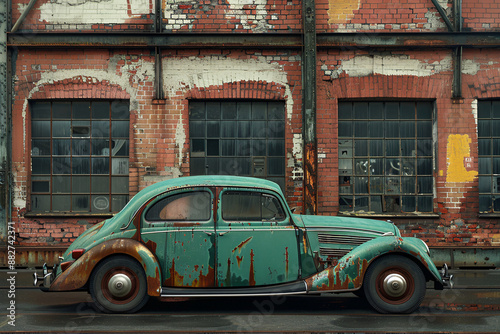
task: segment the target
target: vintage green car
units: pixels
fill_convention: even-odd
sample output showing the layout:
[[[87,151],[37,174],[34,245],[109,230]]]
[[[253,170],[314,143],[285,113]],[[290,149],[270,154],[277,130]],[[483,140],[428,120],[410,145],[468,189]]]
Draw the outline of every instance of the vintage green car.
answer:
[[[146,304],[150,296],[167,299],[176,297],[259,296],[353,292],[366,298],[377,311],[384,313],[409,313],[418,308],[426,293],[426,281],[434,281],[436,290],[453,284],[446,265],[440,273],[431,260],[428,245],[416,238],[403,238],[395,225],[389,222],[347,217],[296,215],[290,210],[278,185],[267,180],[230,176],[194,176],[173,179],[157,183],[142,190],[114,217],[92,227],[76,239],[50,273],[45,265],[43,277],[34,276],[35,285],[42,280],[41,289],[45,291],[62,291],[85,290],[90,292],[97,308],[104,312],[136,312]]]

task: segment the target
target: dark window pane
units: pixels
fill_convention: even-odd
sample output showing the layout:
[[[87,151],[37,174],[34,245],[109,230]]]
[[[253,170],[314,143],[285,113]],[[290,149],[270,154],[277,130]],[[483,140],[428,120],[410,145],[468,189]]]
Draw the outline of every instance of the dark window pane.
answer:
[[[92,176],[91,183],[91,189],[92,193],[109,193],[110,191],[110,181],[109,176]]]
[[[73,194],[78,193],[89,193],[90,191],[90,177],[88,176],[72,176],[72,192]]]
[[[416,197],[412,196],[403,196],[402,199],[402,211],[405,212],[415,212],[416,210]]]
[[[401,121],[400,124],[400,136],[404,138],[404,137],[408,138],[411,137],[415,137],[415,122],[411,121]]]
[[[72,142],[72,155],[90,155],[90,140],[88,139],[73,139]]]
[[[260,139],[256,139],[252,140],[252,145],[253,149],[252,154],[254,156],[265,156],[266,154],[266,140]]]
[[[489,138],[485,139],[479,139],[478,142],[479,155],[491,155],[491,139]]]
[[[370,180],[370,193],[373,194],[382,194],[384,191],[384,182],[382,177],[371,177]]]
[[[358,175],[368,175],[369,169],[369,161],[366,159],[355,159],[355,174]]]
[[[268,155],[271,156],[284,156],[285,154],[284,140],[268,140]]]
[[[75,124],[74,123],[71,129],[71,136],[74,137],[89,137],[90,135],[90,125],[82,126],[75,126]]]
[[[31,104],[31,110],[32,118],[33,120],[46,119],[50,119],[51,117],[51,105],[50,103],[42,102],[36,102]]]
[[[121,139],[115,139],[117,140],[112,140],[111,145],[112,143],[112,156],[128,156],[129,154],[129,140]]]
[[[492,118],[500,118],[500,101],[492,101],[491,109],[492,113]]]
[[[415,118],[415,103],[411,102],[401,102],[400,107],[400,118],[403,119],[410,119],[414,120]]]
[[[267,103],[265,102],[252,102],[252,119],[255,120],[263,120],[267,118]]]
[[[373,175],[383,175],[384,171],[384,159],[380,158],[376,159],[371,158],[373,159],[370,159],[370,174]]]
[[[353,132],[352,127],[353,129],[352,122],[350,121],[339,121],[338,128],[338,133],[339,137],[351,137],[353,136]]]
[[[241,120],[246,120],[250,119],[251,113],[251,103],[249,102],[240,102],[239,104],[238,102],[237,111],[238,119]]]
[[[426,137],[432,137],[432,122],[430,121],[418,121],[417,124],[417,137],[421,138]]]
[[[55,155],[70,155],[71,153],[71,140],[69,139],[54,139],[53,142],[53,150],[52,154]]]
[[[114,137],[128,137],[129,135],[129,121],[112,121],[112,127],[111,136]]]
[[[492,178],[489,176],[479,176],[478,179],[478,188],[480,193],[491,193],[492,191]]]
[[[370,140],[370,156],[383,156],[384,154],[384,140]]]
[[[45,158],[36,157],[32,157],[32,174],[50,174],[50,159],[49,157]]]
[[[355,207],[354,205],[355,211],[370,211],[369,204],[369,196],[356,196],[355,201]]]
[[[199,102],[193,101],[189,103],[189,111],[190,119],[193,120],[201,120],[206,118],[205,107],[205,103],[203,102]]]
[[[68,102],[53,102],[52,107],[52,115],[53,119],[71,119],[71,104]]]
[[[109,158],[92,158],[92,174],[109,174]]]
[[[355,151],[355,156],[367,156],[368,154],[368,140],[356,140],[354,144],[355,144],[355,148],[354,153]]]
[[[220,111],[221,107],[220,106],[220,102],[207,102],[206,106],[207,110],[207,119],[214,119],[219,120],[220,118]]]
[[[268,165],[268,175],[277,176],[284,176],[285,174],[285,159],[283,158],[275,158],[271,157],[267,159]]]
[[[91,112],[90,106],[90,102],[73,102],[72,105],[72,115],[73,119],[90,119]]]
[[[352,103],[348,102],[338,103],[338,118],[341,119],[349,119],[353,118],[352,107]]]
[[[495,138],[492,140],[493,144],[492,147],[493,155],[500,155],[500,140],[499,138]]]
[[[89,212],[90,210],[90,200],[88,195],[73,195],[72,198],[72,211],[75,212]]]
[[[385,118],[388,119],[399,119],[399,103],[395,102],[387,102],[389,103],[385,103]]]
[[[126,101],[113,101],[111,104],[111,115],[112,119],[129,119],[129,103]]]
[[[416,143],[414,139],[410,139],[412,140],[401,140],[401,155],[404,156],[416,156],[415,145]]]
[[[352,196],[341,196],[339,199],[339,210],[342,211],[352,211],[353,209],[353,201]]]
[[[32,178],[32,189],[31,187],[32,193],[46,193],[50,192],[50,181],[46,180],[33,180]]]
[[[241,171],[242,169],[237,158],[221,158],[220,161],[220,173],[223,175],[241,175]]]
[[[491,101],[478,101],[478,118],[491,118]]]
[[[400,175],[401,165],[399,159],[386,159],[386,166],[385,175]]]
[[[355,194],[363,194],[368,193],[368,178],[366,177],[355,177],[354,180],[355,184],[354,182],[355,187],[354,188]]]
[[[101,139],[92,139],[92,155],[96,155],[109,156],[109,148],[110,144],[109,140]]]
[[[110,115],[110,103],[108,102],[92,102],[92,107],[91,105],[92,111],[92,118],[95,119],[108,119],[109,121]]]
[[[221,147],[222,151],[221,155],[224,156],[234,156],[236,153],[236,141],[232,139],[230,140],[221,140]]]
[[[402,189],[402,193],[410,194],[414,194],[415,192],[415,185],[416,179],[413,177],[402,177],[401,179]]]
[[[273,120],[284,120],[285,118],[285,111],[284,104],[281,102],[269,102],[268,105],[268,119]]]
[[[251,154],[251,144],[250,140],[237,140],[236,145],[237,143],[236,150],[236,155],[241,156],[250,156]]]
[[[400,154],[399,144],[399,140],[385,140],[386,150],[386,155],[389,156],[399,156]]]
[[[246,176],[250,176],[251,174],[251,167],[252,163],[251,162],[251,158],[238,158],[236,159],[238,166],[238,170],[239,174],[237,175]]]
[[[400,178],[398,177],[386,177],[385,180],[385,190],[386,194],[394,195],[400,193]]]
[[[237,126],[235,121],[225,121],[221,122],[221,137],[225,138],[229,138],[236,137]]]
[[[52,196],[52,211],[59,212],[66,212],[71,210],[71,196],[63,195],[56,195]]]
[[[492,170],[492,158],[490,157],[484,158],[486,157],[479,157],[479,166],[478,170],[479,174],[491,174]]]
[[[381,102],[372,102],[370,103],[369,104],[369,118],[372,119],[382,119],[384,118],[384,114],[383,103]]]
[[[53,174],[71,174],[71,167],[70,160],[69,156],[64,158],[53,158]]]
[[[205,175],[206,171],[205,166],[205,158],[191,158],[190,163],[190,171],[191,175]]]
[[[285,134],[285,122],[283,121],[269,121],[268,124],[268,137],[271,138],[284,138]]]
[[[432,175],[432,159],[430,158],[422,158],[417,160],[417,173],[420,175]]]
[[[219,159],[217,158],[207,158],[206,161],[207,171],[206,169],[207,175],[218,175],[220,170],[219,167]]]
[[[50,121],[32,121],[32,137],[44,137],[49,138],[51,135]]]
[[[205,140],[201,139],[192,139],[191,142],[191,152],[193,157],[198,157],[205,156]]]
[[[50,155],[50,139],[45,140],[41,140],[36,139],[32,140],[32,146],[31,155],[34,156],[46,155]]]
[[[109,137],[110,131],[109,133],[110,123],[109,121],[92,121],[92,137]]]
[[[373,138],[380,138],[384,137],[384,122],[380,121],[371,121],[367,124],[369,124],[369,136]]]
[[[500,174],[500,157],[493,157],[493,168],[492,170],[493,174]]]
[[[431,176],[419,176],[417,180],[417,192],[421,194],[431,194],[433,191],[433,177]]]
[[[227,192],[222,195],[222,216],[224,220],[251,221],[262,221],[261,206],[261,197],[260,193],[243,192],[239,193],[231,192]]]
[[[490,137],[491,135],[491,120],[483,120],[479,119],[478,122],[478,136],[481,137]]]
[[[482,212],[491,212],[492,203],[492,199],[491,195],[480,195],[479,198],[479,211]]]
[[[191,138],[196,137],[205,137],[206,135],[205,130],[205,126],[206,122],[204,121],[190,121],[189,124],[189,133]]]
[[[127,204],[128,200],[128,195],[112,195],[112,206],[111,208],[112,212],[118,212]]]
[[[360,103],[354,103],[354,115],[355,119],[359,120],[360,119],[368,119],[368,103],[362,102],[358,102]]]
[[[385,123],[385,136],[389,138],[395,138],[399,137],[399,122],[397,121],[389,121]]]
[[[233,120],[237,119],[237,115],[236,102],[221,102],[222,119],[229,120]]]
[[[265,121],[253,121],[251,126],[252,128],[252,137],[257,138],[266,138],[266,133],[268,132],[267,125]]]
[[[373,212],[378,213],[382,213],[383,209],[382,208],[382,196],[370,196],[370,210]]]
[[[50,211],[50,206],[51,196],[49,195],[32,195],[31,198],[31,210],[35,212],[45,212]]]
[[[250,121],[241,121],[237,123],[238,125],[238,137],[241,138],[246,138],[250,137],[250,133],[251,123]]]
[[[362,137],[368,137],[368,126],[369,122],[367,121],[358,121],[354,123],[354,136],[359,138]]]
[[[432,119],[433,102],[420,102],[418,103],[417,104],[417,119]]]
[[[90,158],[73,158],[72,161],[72,170],[73,174],[90,174]]]
[[[400,199],[400,197],[398,196],[385,196],[385,212],[393,212],[398,213],[396,212],[401,212]]]
[[[427,140],[419,139],[417,142],[417,156],[432,156],[432,140]]]
[[[433,197],[431,196],[421,196],[417,197],[417,210],[420,212],[432,212],[433,210]]]
[[[216,138],[220,137],[220,121],[208,121],[207,124],[207,137],[212,138]]]
[[[219,140],[217,139],[207,139],[207,156],[218,156],[219,154]]]

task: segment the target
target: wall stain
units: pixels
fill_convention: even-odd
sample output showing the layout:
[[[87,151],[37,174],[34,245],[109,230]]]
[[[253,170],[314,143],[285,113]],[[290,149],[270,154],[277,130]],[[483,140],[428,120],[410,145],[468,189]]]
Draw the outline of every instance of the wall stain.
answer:
[[[471,140],[468,135],[453,134],[448,136],[447,151],[447,171],[446,182],[452,183],[457,182],[472,182],[478,173],[477,171],[469,170],[465,167],[470,167],[472,163],[472,159],[470,156],[470,148]]]

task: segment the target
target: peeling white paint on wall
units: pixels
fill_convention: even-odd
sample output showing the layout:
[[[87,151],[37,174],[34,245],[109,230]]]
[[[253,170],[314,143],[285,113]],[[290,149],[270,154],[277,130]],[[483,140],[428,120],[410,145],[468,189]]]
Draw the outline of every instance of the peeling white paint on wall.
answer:
[[[40,5],[40,17],[39,21],[45,21],[51,24],[92,24],[123,23],[128,19],[150,13],[152,6],[152,0],[54,0]],[[19,10],[23,10],[26,5],[19,5]]]
[[[187,13],[184,12],[178,8],[179,2],[178,0],[165,0],[164,3],[164,17],[167,21],[165,27],[167,30],[176,29],[181,29],[181,27],[186,25],[190,25],[194,22],[194,18],[189,18]],[[191,1],[183,1],[182,4],[185,5],[189,5],[196,6],[200,4],[200,2],[196,0]]]
[[[267,14],[267,11],[265,7],[267,4],[267,0],[226,0],[229,4],[229,9],[226,14],[226,18],[238,18],[240,21],[244,29],[249,29],[255,32],[267,32],[268,29],[272,28],[272,26],[267,24],[266,18]],[[249,10],[244,8],[245,6],[255,8],[255,14],[248,14]]]
[[[180,168],[182,164],[182,153],[184,145],[186,141],[186,135],[182,122],[182,116],[180,116],[177,125],[175,136],[175,141],[176,145],[178,148],[178,167]]]
[[[422,77],[436,74],[442,71],[450,71],[452,68],[452,60],[451,56],[447,56],[440,61],[430,63],[416,59],[412,59],[409,55],[360,55],[348,60],[342,61],[341,65],[337,66],[334,70],[329,70],[324,73],[334,78],[338,78],[339,74],[343,72],[352,77],[362,77],[375,74],[388,75],[405,75]]]
[[[462,62],[462,73],[465,74],[472,75],[476,75],[480,69],[480,64],[476,63],[474,60],[468,59],[463,59]]]
[[[478,103],[477,99],[474,99],[471,103],[471,108],[474,118],[476,126],[476,130],[477,130],[478,120]]]

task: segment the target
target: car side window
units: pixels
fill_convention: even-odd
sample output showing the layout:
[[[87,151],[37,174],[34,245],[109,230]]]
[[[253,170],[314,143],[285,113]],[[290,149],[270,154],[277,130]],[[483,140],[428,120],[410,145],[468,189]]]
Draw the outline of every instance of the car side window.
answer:
[[[154,222],[163,221],[206,221],[210,220],[212,203],[210,193],[206,191],[194,191],[192,192],[186,192],[173,195],[163,198],[152,206],[147,212],[145,216],[146,221]]]
[[[227,221],[281,221],[286,218],[284,211],[278,199],[271,195],[256,192],[234,191],[229,191],[222,194],[222,218]]]

